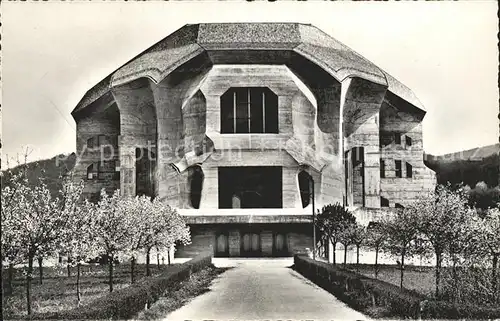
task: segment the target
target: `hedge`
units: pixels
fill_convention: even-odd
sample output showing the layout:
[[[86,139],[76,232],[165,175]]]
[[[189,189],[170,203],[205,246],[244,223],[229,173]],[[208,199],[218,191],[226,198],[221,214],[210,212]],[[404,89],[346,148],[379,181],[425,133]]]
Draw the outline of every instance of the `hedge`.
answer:
[[[69,320],[90,319],[94,320],[99,319],[129,319],[133,317],[147,306],[157,301],[164,292],[170,287],[176,283],[188,278],[192,274],[210,265],[212,261],[212,255],[201,255],[182,264],[171,266],[158,276],[143,278],[128,287],[115,291],[88,304],[68,311],[64,311],[53,313],[35,314],[32,319],[60,319]]]
[[[494,307],[483,307],[470,305],[466,306],[462,305],[458,306],[446,301],[431,300],[426,296],[415,291],[405,289],[383,281],[375,279],[323,262],[315,261],[305,256],[295,255],[294,260],[294,268],[300,273],[338,298],[352,307],[375,317],[394,318],[427,318],[456,319],[460,318],[491,319],[500,317],[500,308]],[[376,311],[374,316],[372,311]]]

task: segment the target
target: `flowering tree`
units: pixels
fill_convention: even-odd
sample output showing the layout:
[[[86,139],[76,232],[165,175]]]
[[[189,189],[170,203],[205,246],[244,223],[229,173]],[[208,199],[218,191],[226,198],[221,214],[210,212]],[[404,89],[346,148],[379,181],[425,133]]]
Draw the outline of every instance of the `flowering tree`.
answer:
[[[64,250],[70,259],[77,266],[76,283],[76,294],[78,305],[80,305],[81,299],[80,283],[81,269],[81,263],[96,256],[99,250],[98,245],[95,241],[96,237],[97,212],[95,204],[89,202],[86,200],[71,209],[67,208],[70,212],[70,225],[65,234],[65,238],[61,250]],[[74,195],[82,194],[82,185],[75,185],[70,183],[64,186]]]
[[[23,254],[23,259],[28,261],[26,280],[27,311],[30,316],[32,312],[31,301],[31,285],[34,259],[38,257],[44,257],[51,254],[60,243],[62,234],[61,231],[65,231],[69,224],[69,220],[65,212],[60,211],[60,201],[58,198],[54,199],[43,180],[40,180],[38,185],[33,187],[25,185],[13,187],[18,195],[16,196],[18,213],[11,222],[10,228],[16,231],[19,237],[16,241],[24,245]],[[14,186],[17,184],[24,184],[25,180],[18,182],[13,182]]]
[[[12,282],[14,271],[14,265],[22,262],[25,255],[23,252],[25,249],[21,236],[17,228],[17,224],[21,218],[26,205],[25,197],[28,193],[27,179],[22,172],[10,177],[9,186],[3,185],[1,196],[1,252],[2,272],[3,270],[3,262],[8,262],[8,272],[7,283],[5,287],[5,294],[12,294]]]
[[[387,234],[387,241],[383,243],[386,250],[392,255],[401,258],[400,269],[400,287],[403,287],[405,259],[412,256],[414,254],[415,246],[415,242],[419,232],[417,226],[418,209],[414,206],[410,205],[390,216],[384,217],[381,222],[382,223]]]
[[[492,277],[491,275],[492,283],[492,289],[494,300],[498,299],[498,279],[497,275],[498,265],[498,260],[500,256],[500,210],[497,206],[497,208],[489,209],[486,216],[482,222],[481,227],[481,232],[483,243],[487,252],[490,256],[492,261]]]
[[[141,239],[140,246],[146,253],[146,275],[150,277],[150,253],[152,248],[170,248],[177,241],[184,243],[190,242],[190,236],[189,229],[180,215],[172,208],[157,198],[152,201],[150,206],[151,210],[144,214],[147,214],[141,217],[140,222],[140,227]]]
[[[323,207],[321,211],[316,217],[316,224],[320,231],[326,235],[332,244],[333,248],[333,264],[336,264],[336,245],[340,240],[341,234],[346,228],[355,223],[355,217],[343,206],[338,203],[335,204],[330,204]]]
[[[108,259],[109,273],[109,291],[113,292],[113,265],[116,257],[131,248],[130,243],[133,236],[133,230],[131,227],[134,222],[130,219],[134,216],[129,215],[128,209],[130,208],[129,203],[126,199],[120,197],[119,190],[116,190],[110,197],[103,188],[101,192],[100,199],[96,206],[96,220],[95,229],[97,245],[102,253],[106,255]]]

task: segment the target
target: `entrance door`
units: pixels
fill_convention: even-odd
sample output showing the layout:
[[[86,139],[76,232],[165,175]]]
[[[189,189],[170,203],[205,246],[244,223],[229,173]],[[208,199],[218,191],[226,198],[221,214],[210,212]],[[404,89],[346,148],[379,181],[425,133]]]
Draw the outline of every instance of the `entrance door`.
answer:
[[[274,233],[273,238],[273,255],[276,256],[288,256],[288,251],[286,234],[282,233]]]
[[[242,234],[241,243],[241,255],[244,256],[251,257],[260,256],[261,254],[261,249],[260,234],[248,232]]]
[[[229,248],[228,235],[222,233],[217,235],[216,236],[215,252],[214,255],[216,257],[225,257],[229,256]]]

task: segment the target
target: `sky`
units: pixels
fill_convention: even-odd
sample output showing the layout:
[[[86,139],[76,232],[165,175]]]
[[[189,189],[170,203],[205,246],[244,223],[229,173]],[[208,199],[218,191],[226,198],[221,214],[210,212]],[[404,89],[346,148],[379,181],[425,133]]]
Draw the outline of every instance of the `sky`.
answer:
[[[312,24],[353,49],[412,89],[428,111],[423,122],[424,151],[436,155],[498,143],[498,90],[497,1],[428,2],[294,2],[288,1],[266,2],[215,2],[209,1],[155,2],[58,2],[2,2],[2,165],[29,147],[31,160],[50,158],[58,154],[75,152],[76,125],[70,113],[87,90],[127,61],[185,24],[205,22],[299,22]]]

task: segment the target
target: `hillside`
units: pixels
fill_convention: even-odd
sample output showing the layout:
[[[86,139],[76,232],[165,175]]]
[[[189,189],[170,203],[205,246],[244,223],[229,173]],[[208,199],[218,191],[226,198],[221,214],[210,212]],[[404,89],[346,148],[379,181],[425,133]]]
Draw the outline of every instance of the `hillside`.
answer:
[[[494,144],[454,153],[436,156],[427,154],[424,161],[427,166],[435,171],[438,183],[443,184],[448,182],[455,184],[462,182],[466,185],[473,187],[479,182],[483,181],[490,187],[499,186],[499,156],[500,144]]]
[[[31,184],[36,185],[40,177],[44,177],[48,187],[54,196],[57,195],[62,186],[60,177],[67,175],[74,167],[76,160],[76,154],[74,153],[67,155],[62,154],[49,159],[47,159],[24,164],[2,171],[2,186],[8,183],[10,175],[19,173],[22,169],[28,168],[28,178]]]

